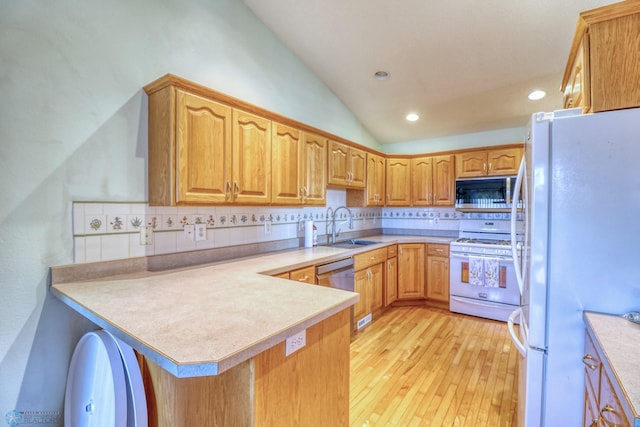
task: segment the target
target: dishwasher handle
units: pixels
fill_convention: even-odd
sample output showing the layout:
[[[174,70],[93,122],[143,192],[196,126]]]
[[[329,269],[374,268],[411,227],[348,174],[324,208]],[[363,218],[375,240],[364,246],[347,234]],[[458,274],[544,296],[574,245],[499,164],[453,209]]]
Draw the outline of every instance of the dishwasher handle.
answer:
[[[351,268],[354,266],[354,262],[353,258],[347,258],[333,262],[316,266],[316,274],[319,275],[325,275],[323,274],[334,272],[338,270],[342,270],[347,268]]]

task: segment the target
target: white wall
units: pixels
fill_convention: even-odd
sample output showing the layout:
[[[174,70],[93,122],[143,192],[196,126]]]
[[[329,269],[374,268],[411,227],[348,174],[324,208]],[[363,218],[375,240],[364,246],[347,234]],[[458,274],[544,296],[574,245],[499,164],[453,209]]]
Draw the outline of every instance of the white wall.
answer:
[[[476,147],[511,144],[524,142],[525,132],[525,127],[517,127],[491,131],[452,136],[437,138],[388,144],[384,145],[383,151],[389,154],[408,154],[425,153],[442,151],[464,149]]]
[[[0,0],[0,177],[2,196],[0,209],[0,419],[9,411],[61,411],[66,373],[73,347],[82,333],[93,327],[48,294],[48,267],[73,263],[72,201],[146,201],[147,103],[142,87],[168,71],[281,114],[378,149],[378,145],[340,101],[237,0],[198,0],[74,1]]]

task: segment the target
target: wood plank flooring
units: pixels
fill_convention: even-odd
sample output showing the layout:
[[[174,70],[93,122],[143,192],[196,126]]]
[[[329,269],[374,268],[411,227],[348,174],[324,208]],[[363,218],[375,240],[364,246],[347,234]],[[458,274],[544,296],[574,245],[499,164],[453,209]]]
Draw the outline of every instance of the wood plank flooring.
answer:
[[[510,341],[505,323],[452,313],[446,310],[421,307],[395,307],[388,310],[351,344],[350,427],[397,426],[443,426],[504,427],[516,425],[517,409],[517,373],[518,353]]]

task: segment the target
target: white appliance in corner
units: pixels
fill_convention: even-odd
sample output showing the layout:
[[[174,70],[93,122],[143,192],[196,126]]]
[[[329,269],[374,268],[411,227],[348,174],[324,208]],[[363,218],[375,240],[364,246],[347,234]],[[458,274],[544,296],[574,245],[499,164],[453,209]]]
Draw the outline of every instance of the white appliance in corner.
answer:
[[[587,310],[618,314],[640,309],[640,172],[640,108],[583,115],[577,109],[532,115],[525,146],[525,155],[521,169],[525,204],[526,233],[522,263],[515,262],[522,296],[521,307],[512,314],[508,324],[512,337],[522,356],[519,375],[519,424],[528,427],[581,426],[583,417],[584,385],[584,332],[583,311]],[[512,323],[519,318],[522,325],[517,329]]]

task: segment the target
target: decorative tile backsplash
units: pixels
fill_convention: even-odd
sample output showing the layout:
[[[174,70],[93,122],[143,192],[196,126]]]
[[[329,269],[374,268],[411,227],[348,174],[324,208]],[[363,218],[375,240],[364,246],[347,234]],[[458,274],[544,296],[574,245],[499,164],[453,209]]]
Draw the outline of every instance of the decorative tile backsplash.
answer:
[[[344,190],[329,189],[327,193],[327,206],[321,207],[220,206],[216,207],[150,207],[147,203],[73,202],[74,263],[83,263],[190,251],[303,237],[303,221],[314,220],[320,236],[326,234],[327,212],[328,207],[336,208],[345,204],[347,195]],[[354,230],[348,230],[347,225],[338,223],[344,232],[381,228],[390,229],[448,230],[457,231],[461,215],[452,208],[352,208]],[[206,224],[206,240],[190,240],[185,238],[184,226],[194,224]],[[141,244],[141,226],[153,229],[150,245]],[[338,221],[345,221],[349,218],[345,209],[338,213]]]

